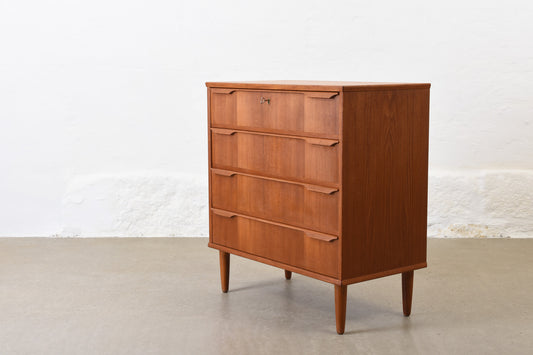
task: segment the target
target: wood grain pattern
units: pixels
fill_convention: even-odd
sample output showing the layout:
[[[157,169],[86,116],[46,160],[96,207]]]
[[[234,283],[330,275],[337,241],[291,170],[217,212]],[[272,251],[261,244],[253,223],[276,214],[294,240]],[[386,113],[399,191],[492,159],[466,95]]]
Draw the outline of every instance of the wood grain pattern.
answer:
[[[370,280],[376,279],[397,274],[404,273],[402,272],[412,271],[428,267],[427,266],[427,262],[422,262],[424,263],[415,264],[397,268],[393,269],[390,269],[375,273],[371,274],[367,274],[352,278],[346,279],[342,279],[341,284],[348,285]]]
[[[429,89],[344,93],[343,149],[342,232],[343,237],[342,256],[342,279],[349,279],[426,262],[427,196]]]
[[[339,151],[338,146],[320,145],[315,142],[309,143],[304,139],[238,131],[232,134],[223,133],[219,130],[213,130],[211,141],[212,167],[220,169],[239,171],[254,174],[281,178],[321,185],[337,186],[339,179],[338,157]]]
[[[429,89],[430,84],[426,83],[388,83],[339,81],[326,81],[282,80],[280,81],[260,81],[238,82],[207,82],[206,86],[212,88],[254,89],[269,90],[304,91],[341,91],[345,92],[354,91],[371,91],[394,90]]]
[[[333,137],[338,137],[339,122],[337,114],[338,104],[338,93],[324,92],[287,92],[215,89],[212,94],[211,118],[213,127],[227,128],[232,127],[240,130],[279,132],[290,133],[294,135],[318,134]]]
[[[338,236],[327,234],[320,232],[313,231],[303,228],[289,225],[273,221],[271,221],[251,216],[242,214],[235,212],[223,210],[212,208],[211,212],[216,215],[228,218],[239,216],[251,220],[272,225],[304,232],[304,236],[315,239],[325,241],[330,241],[337,240],[340,238]]]
[[[331,234],[339,235],[338,218],[339,213],[338,204],[339,195],[336,188],[330,188],[298,183],[291,183],[218,169],[212,169],[212,204],[214,208],[233,211],[252,216]]]
[[[276,81],[237,83],[208,83],[209,150],[210,246],[221,251],[221,283],[229,282],[229,253],[234,254],[284,269],[286,280],[295,272],[334,284],[337,333],[344,334],[346,311],[347,285],[394,274],[402,273],[402,295],[404,316],[411,313],[414,270],[426,267],[427,183],[429,112],[429,84]]]
[[[230,218],[212,213],[213,227],[213,243],[248,253],[265,257],[269,259],[288,264],[333,277],[338,277],[338,267],[337,252],[338,242],[334,240],[329,242],[306,236],[304,231],[263,222],[238,215]]]
[[[209,242],[208,247],[227,252],[231,254],[239,256],[268,265],[287,270],[306,276],[322,281],[335,285],[335,284],[339,285],[341,284],[338,277],[332,277],[311,271],[285,263],[280,262],[260,256],[241,251],[241,250],[231,248],[221,245]]]
[[[211,116],[210,112],[211,102],[211,93],[213,89],[209,88],[207,90],[207,108],[208,118],[207,129],[208,151],[208,165],[210,168],[212,164],[211,153],[211,145],[212,147],[211,138]],[[211,179],[211,174],[208,174],[208,191],[209,205],[211,208],[212,204]],[[209,222],[209,243],[212,243],[212,222],[210,217]]]

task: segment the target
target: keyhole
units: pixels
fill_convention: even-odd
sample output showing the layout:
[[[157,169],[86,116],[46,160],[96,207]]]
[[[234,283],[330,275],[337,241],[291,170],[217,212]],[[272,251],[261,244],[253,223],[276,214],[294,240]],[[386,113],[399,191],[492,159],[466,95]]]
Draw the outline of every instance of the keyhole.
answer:
[[[262,104],[266,102],[268,104],[270,104],[270,99],[268,98],[261,97],[260,100],[260,104]]]

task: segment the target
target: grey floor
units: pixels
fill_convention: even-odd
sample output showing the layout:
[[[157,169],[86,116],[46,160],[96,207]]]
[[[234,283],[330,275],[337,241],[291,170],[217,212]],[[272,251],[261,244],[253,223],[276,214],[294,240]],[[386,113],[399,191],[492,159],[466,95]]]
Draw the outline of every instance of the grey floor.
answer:
[[[285,281],[282,270],[232,256],[230,290],[226,295],[220,292],[217,252],[206,247],[207,240],[198,238],[126,239],[38,239],[2,238],[0,242],[0,354],[350,354],[533,354],[533,240],[492,239],[486,240],[430,239],[428,247],[428,268],[415,272],[413,311],[410,319],[402,316],[400,275],[348,286],[346,333],[340,336],[335,333],[333,286],[296,274],[291,281]]]

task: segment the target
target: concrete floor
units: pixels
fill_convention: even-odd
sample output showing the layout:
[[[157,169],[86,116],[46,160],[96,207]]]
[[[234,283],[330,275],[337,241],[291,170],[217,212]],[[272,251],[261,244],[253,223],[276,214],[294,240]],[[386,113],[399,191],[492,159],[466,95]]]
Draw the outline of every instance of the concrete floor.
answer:
[[[294,273],[292,281],[285,281],[282,270],[232,256],[230,293],[220,293],[217,251],[206,248],[207,240],[202,238],[124,239],[38,239],[2,238],[0,242],[0,354],[337,354],[397,354],[533,354],[533,240],[493,239],[488,240],[430,239],[428,249],[428,268],[415,272],[413,311],[410,319],[402,316],[400,275],[348,286],[346,334],[340,337],[335,331],[333,286]]]

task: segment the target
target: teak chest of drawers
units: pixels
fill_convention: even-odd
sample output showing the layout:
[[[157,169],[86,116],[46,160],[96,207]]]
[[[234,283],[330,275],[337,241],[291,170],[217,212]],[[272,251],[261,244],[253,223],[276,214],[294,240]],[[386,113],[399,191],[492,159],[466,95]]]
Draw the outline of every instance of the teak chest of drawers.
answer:
[[[287,280],[294,272],[334,284],[337,333],[343,334],[345,321],[347,285],[394,274],[402,273],[403,313],[410,315],[413,283],[413,270],[426,267],[427,192],[429,104],[429,84],[398,84],[388,83],[271,81],[273,82],[208,83],[209,175],[210,233],[209,246],[219,250],[222,290],[227,293],[229,281],[229,255],[234,254],[284,269]]]

